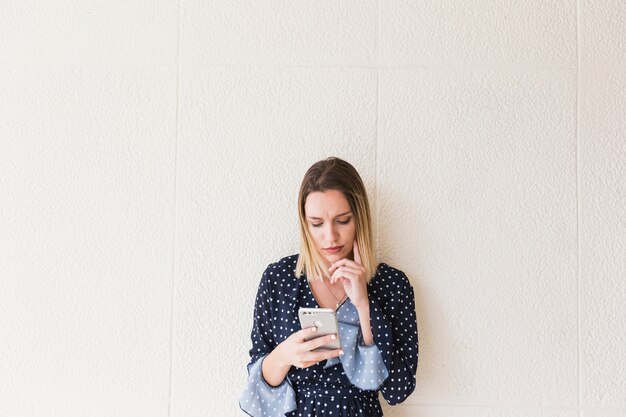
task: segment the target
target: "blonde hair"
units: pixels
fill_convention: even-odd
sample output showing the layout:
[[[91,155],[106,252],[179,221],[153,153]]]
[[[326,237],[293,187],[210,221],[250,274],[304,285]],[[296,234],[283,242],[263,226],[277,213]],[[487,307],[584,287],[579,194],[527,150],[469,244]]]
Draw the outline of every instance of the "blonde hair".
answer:
[[[375,252],[373,244],[370,209],[366,191],[360,176],[354,167],[344,160],[334,157],[329,157],[312,165],[306,172],[301,185],[298,198],[298,206],[300,229],[300,252],[295,271],[295,276],[299,278],[304,273],[308,279],[326,277],[330,276],[322,256],[316,249],[308,230],[305,213],[305,204],[307,196],[313,192],[323,192],[329,190],[337,190],[342,192],[349,204],[355,220],[355,235],[362,263],[366,271],[366,282],[370,281],[376,272],[376,265]]]

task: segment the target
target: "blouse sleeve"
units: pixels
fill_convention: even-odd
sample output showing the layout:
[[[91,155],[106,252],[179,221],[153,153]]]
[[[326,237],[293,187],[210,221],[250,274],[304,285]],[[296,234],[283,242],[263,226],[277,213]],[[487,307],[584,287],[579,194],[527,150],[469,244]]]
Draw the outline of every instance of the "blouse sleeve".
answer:
[[[354,386],[364,390],[378,390],[383,382],[389,375],[380,350],[376,344],[368,345],[364,344],[357,310],[348,299],[338,312],[339,337],[344,355],[337,357],[329,358],[324,368],[328,368],[337,364],[341,363],[347,378]]]
[[[270,267],[268,266],[262,277],[257,293],[254,310],[253,325],[251,333],[252,347],[249,352],[251,358],[247,366],[248,374],[248,380],[239,402],[240,408],[249,415],[255,417],[266,417],[283,416],[297,408],[295,394],[291,382],[287,376],[279,386],[275,387],[269,385],[263,377],[262,372],[262,363],[266,356],[275,348],[276,344],[273,337],[271,321],[271,289],[268,275]]]
[[[370,320],[375,342],[381,352],[385,365],[389,372],[389,377],[383,383],[381,389],[382,395],[389,404],[394,405],[403,401],[414,391],[416,383],[416,373],[418,358],[418,336],[415,309],[414,290],[405,274],[399,271],[399,282],[394,285],[388,301],[383,312],[376,296],[370,297]]]

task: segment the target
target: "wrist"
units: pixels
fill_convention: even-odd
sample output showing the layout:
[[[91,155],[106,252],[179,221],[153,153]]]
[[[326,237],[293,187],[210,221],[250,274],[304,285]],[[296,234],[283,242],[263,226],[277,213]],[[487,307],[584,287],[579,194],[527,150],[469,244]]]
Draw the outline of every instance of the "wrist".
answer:
[[[281,370],[283,370],[287,371],[291,368],[291,364],[287,363],[284,359],[284,354],[283,356],[282,351],[279,344],[268,356],[271,356],[271,360],[272,364]]]
[[[370,345],[374,344],[374,340],[372,331],[371,327],[370,314],[370,309],[368,304],[367,306],[359,308],[357,307],[361,329],[363,341],[365,345]]]
[[[368,296],[363,297],[363,299],[358,300],[359,302],[358,304],[351,300],[352,303],[356,309],[360,311],[362,310],[366,311],[365,310],[369,311],[370,305],[370,301]]]
[[[367,313],[369,314],[370,309],[369,304],[364,304],[366,305],[356,306],[355,307],[359,313],[359,314],[363,313]]]

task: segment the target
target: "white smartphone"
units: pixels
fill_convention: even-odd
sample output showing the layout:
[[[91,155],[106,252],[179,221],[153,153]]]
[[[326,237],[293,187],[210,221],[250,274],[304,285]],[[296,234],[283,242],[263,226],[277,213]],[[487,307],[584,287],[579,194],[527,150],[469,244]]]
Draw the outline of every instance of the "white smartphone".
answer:
[[[319,351],[339,349],[342,347],[341,346],[338,329],[338,324],[335,311],[333,309],[321,308],[300,308],[298,314],[302,329],[303,329],[315,326],[318,330],[312,336],[304,340],[310,340],[330,334],[336,334],[336,339],[320,347],[313,350],[314,351]]]

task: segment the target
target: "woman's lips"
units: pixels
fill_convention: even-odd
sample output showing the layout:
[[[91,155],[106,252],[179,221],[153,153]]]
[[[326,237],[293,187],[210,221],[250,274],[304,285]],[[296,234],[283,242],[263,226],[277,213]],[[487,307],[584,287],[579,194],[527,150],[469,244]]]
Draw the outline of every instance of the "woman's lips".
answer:
[[[338,252],[344,247],[342,246],[337,246],[339,247],[331,248],[325,248],[324,250],[328,252],[329,253],[333,254]]]

